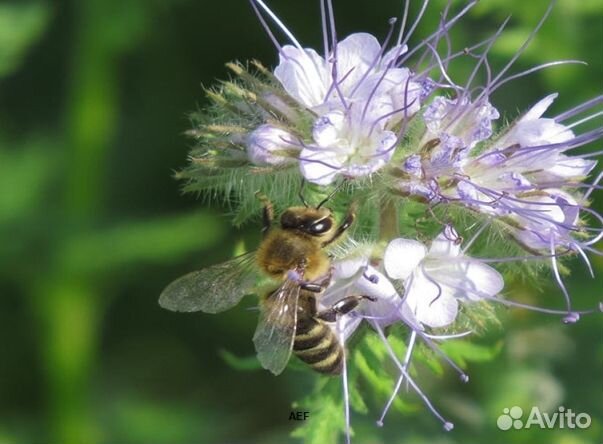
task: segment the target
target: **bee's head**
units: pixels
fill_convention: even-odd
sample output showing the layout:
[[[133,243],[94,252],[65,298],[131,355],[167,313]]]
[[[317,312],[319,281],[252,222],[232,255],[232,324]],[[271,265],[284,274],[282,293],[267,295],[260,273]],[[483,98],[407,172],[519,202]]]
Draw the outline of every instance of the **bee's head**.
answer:
[[[303,207],[289,207],[281,216],[281,228],[288,230],[297,230],[312,236],[321,237],[330,233],[334,225],[334,220],[330,209],[322,207],[321,208]]]

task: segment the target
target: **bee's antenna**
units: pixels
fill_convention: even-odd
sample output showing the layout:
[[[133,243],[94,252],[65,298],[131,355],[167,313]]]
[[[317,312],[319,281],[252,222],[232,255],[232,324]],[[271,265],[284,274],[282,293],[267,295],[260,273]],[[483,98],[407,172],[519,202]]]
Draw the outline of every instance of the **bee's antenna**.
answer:
[[[317,211],[319,209],[327,202],[338,192],[345,182],[345,180],[335,187],[335,188],[324,200],[320,202],[318,206],[316,207]]]
[[[305,207],[308,208],[309,206],[307,202],[304,197],[303,192],[306,182],[304,178],[302,178],[299,193],[299,197]]]

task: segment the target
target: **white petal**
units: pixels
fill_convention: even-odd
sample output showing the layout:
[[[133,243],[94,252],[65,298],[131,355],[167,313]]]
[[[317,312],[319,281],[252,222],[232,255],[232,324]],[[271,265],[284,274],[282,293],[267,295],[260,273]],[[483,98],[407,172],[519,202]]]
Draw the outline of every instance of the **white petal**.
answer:
[[[371,145],[356,147],[357,151],[362,151],[363,157],[350,155],[343,168],[343,174],[352,177],[360,177],[369,175],[377,171],[386,165],[392,157],[394,152],[394,148],[398,140],[395,134],[390,131],[384,131],[380,133],[376,130],[374,136],[378,136],[382,138],[380,140],[374,138],[364,142]]]
[[[348,279],[355,275],[361,268],[365,268],[368,264],[368,257],[364,256],[357,256],[355,257],[348,258],[341,260],[335,261],[333,264],[333,280]]]
[[[317,145],[321,147],[330,147],[335,145],[340,139],[340,135],[343,129],[343,126],[345,122],[345,114],[341,111],[333,111],[321,116],[314,122],[312,134],[313,134],[313,138]]]
[[[391,241],[386,248],[383,260],[383,264],[387,275],[394,279],[407,279],[425,256],[427,252],[426,246],[415,240],[398,238]]]
[[[557,123],[552,119],[541,118],[541,119],[527,121],[518,123],[509,138],[510,143],[518,143],[524,147],[562,143],[572,139],[575,137],[572,131],[563,125]]]
[[[253,164],[260,165],[276,165],[294,161],[294,158],[283,156],[285,150],[295,150],[300,149],[293,143],[296,141],[294,136],[286,131],[268,124],[260,126],[249,134],[246,139],[246,148],[249,159]]]
[[[403,320],[408,308],[404,309],[405,303],[387,277],[370,265],[364,274],[356,283],[355,288],[363,295],[371,296],[377,300],[373,301],[362,301],[361,312],[369,317],[383,327]]]
[[[323,58],[316,53],[313,49],[306,49],[302,51],[294,46],[287,45],[282,48],[280,56],[280,62],[274,71],[274,75],[281,83],[287,92],[302,104],[310,108],[321,104],[324,100],[330,84],[330,73]]]
[[[568,223],[573,224],[573,221],[568,220],[568,213],[575,214],[576,202],[573,197],[560,190],[542,190],[548,191],[551,195],[528,197],[522,199],[527,202],[522,202],[519,206],[537,214],[538,217],[525,218],[521,217],[516,218],[524,225],[529,225],[536,229],[540,228],[547,227],[561,223]],[[555,198],[561,199],[559,203]]]
[[[320,185],[328,185],[334,181],[342,166],[335,152],[325,149],[310,149],[306,148],[301,151],[300,156],[300,167],[302,175],[310,182]]]
[[[433,240],[429,250],[429,256],[445,256],[456,257],[461,254],[461,248],[459,240],[460,239],[458,234],[452,226],[447,226],[442,233],[441,233]]]
[[[450,293],[448,288],[427,278],[420,270],[412,275],[408,288],[406,297],[406,301],[413,311],[417,320],[424,324],[434,328],[441,327],[451,324],[455,319],[458,312],[458,302]]]
[[[565,245],[564,241],[574,242],[570,235],[570,231],[565,226],[575,226],[578,222],[580,211],[574,198],[569,194],[557,189],[542,190],[549,195],[530,198],[533,203],[522,204],[523,207],[538,214],[538,218],[515,217],[516,221],[523,227],[514,234],[520,242],[535,250],[550,250],[551,239],[558,246]]]
[[[370,66],[377,58],[381,49],[381,45],[375,37],[367,33],[356,33],[349,36],[337,44],[337,72],[340,85],[346,95],[350,93],[357,84],[362,78]]]
[[[538,102],[529,110],[526,113],[519,121],[520,122],[539,119],[543,115],[557,97],[559,94],[555,93],[549,95],[542,99]]]
[[[405,86],[405,83],[409,75],[409,70],[404,68],[390,68],[387,72],[379,71],[372,71],[362,82],[358,87],[353,97],[360,100],[367,100],[372,96],[372,100],[381,95],[391,93],[394,88],[399,87],[403,90]]]
[[[504,281],[501,275],[495,269],[472,258],[463,257],[446,261],[431,261],[425,264],[424,270],[427,275],[442,285],[446,292],[457,298],[464,298],[472,300],[477,300],[490,297],[499,293],[504,287]]]
[[[390,63],[395,63],[397,59],[408,51],[407,45],[396,45],[389,50],[383,57],[381,63],[381,68],[385,70]]]
[[[548,173],[561,178],[582,178],[588,175],[596,165],[597,161],[584,159],[577,157],[570,157],[560,154],[554,166],[546,171]]]
[[[373,267],[372,266],[368,266],[365,271],[356,282],[355,287],[359,290],[360,294],[374,297],[381,301],[393,302],[399,299],[398,293],[389,279],[384,275]]]

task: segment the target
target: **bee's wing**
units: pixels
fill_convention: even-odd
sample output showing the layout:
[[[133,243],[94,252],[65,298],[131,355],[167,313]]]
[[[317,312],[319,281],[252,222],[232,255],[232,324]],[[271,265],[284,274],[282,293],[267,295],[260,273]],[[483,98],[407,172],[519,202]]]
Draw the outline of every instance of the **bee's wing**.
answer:
[[[291,354],[297,323],[297,307],[300,291],[299,283],[287,279],[277,290],[268,296],[262,301],[263,305],[258,323],[253,339],[259,360],[263,367],[269,370],[276,375],[280,374],[286,366]]]
[[[189,312],[202,311],[208,313],[217,313],[228,309],[236,305],[252,288],[256,283],[258,275],[255,265],[255,256],[252,252],[237,257],[229,261],[193,272],[179,278],[167,286],[160,295],[159,302],[160,306],[169,310],[181,312]]]

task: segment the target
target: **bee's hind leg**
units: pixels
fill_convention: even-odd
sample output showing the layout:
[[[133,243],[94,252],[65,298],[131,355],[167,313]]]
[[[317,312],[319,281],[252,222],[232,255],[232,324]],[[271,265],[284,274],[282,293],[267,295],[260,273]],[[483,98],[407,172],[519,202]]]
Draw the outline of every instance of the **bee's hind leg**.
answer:
[[[372,302],[376,302],[376,298],[372,296],[362,295],[356,295],[352,296],[348,296],[341,299],[328,308],[319,312],[316,317],[326,322],[336,322],[338,316],[347,314],[357,308],[362,300],[366,299]]]

